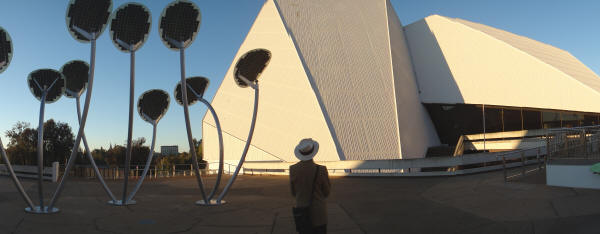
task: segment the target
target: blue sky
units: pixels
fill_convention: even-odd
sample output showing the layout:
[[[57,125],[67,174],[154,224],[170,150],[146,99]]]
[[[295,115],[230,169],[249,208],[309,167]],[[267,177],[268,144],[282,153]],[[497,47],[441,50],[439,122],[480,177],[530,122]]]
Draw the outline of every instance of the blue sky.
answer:
[[[391,0],[402,23],[406,25],[432,14],[461,18],[499,28],[549,44],[568,51],[597,73],[600,73],[600,13],[600,1],[511,1],[471,0],[466,1],[424,0],[419,1]],[[18,121],[30,122],[35,128],[38,121],[39,103],[27,89],[26,78],[31,71],[41,68],[58,69],[67,62],[74,59],[89,61],[89,44],[83,44],[74,40],[67,31],[65,23],[65,14],[68,1],[19,0],[6,2],[0,9],[0,26],[7,30],[13,40],[14,54],[10,67],[0,75],[0,130],[4,144],[8,143],[4,133]],[[198,36],[195,41],[186,51],[186,76],[207,76],[212,82],[205,96],[211,100],[265,0],[195,0],[202,13],[202,22]],[[129,55],[118,51],[111,42],[106,30],[98,41],[96,70],[92,102],[85,133],[92,148],[106,147],[110,144],[124,144],[127,134],[129,82]],[[169,1],[163,0],[155,1],[137,1],[147,6],[152,14],[152,27],[148,41],[136,54],[136,77],[135,98],[148,89],[165,89],[172,97],[174,87],[179,80],[179,53],[167,49],[159,39],[157,31],[158,17]],[[179,145],[180,151],[188,149],[182,108],[172,100],[169,110],[158,126],[157,148],[161,145]],[[76,131],[78,127],[75,109],[75,100],[63,97],[57,102],[46,106],[46,119],[52,118],[58,121],[66,122]],[[201,120],[207,109],[197,103],[190,108],[194,137],[201,138]],[[135,111],[134,138],[145,137],[149,143],[151,136],[151,125],[143,121]],[[128,1],[113,0],[113,10]]]

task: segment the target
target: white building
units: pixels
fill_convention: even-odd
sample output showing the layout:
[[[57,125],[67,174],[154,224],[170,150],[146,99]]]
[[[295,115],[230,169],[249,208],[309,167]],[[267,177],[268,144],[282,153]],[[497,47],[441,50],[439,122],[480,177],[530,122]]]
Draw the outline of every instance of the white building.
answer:
[[[178,147],[177,145],[173,145],[171,146],[161,146],[161,155],[164,156],[173,155],[177,155],[179,154]]]
[[[402,159],[424,157],[429,147],[444,145],[455,146],[460,135],[483,133],[482,113],[485,112],[485,132],[501,132],[569,126],[593,125],[599,123],[600,104],[594,100],[600,100],[600,80],[597,75],[566,51],[511,33],[469,21],[433,15],[406,26],[402,25],[388,0],[323,0],[315,1],[267,0],[242,44],[214,98],[212,104],[219,115],[224,134],[225,160],[237,164],[246,139],[252,115],[253,90],[238,88],[233,79],[233,68],[239,57],[249,50],[262,47],[271,51],[272,60],[259,79],[260,99],[257,123],[247,161],[297,162],[292,150],[301,139],[311,137],[320,143],[317,161]],[[212,117],[207,113],[203,120],[204,155],[208,161],[218,161],[218,138]]]

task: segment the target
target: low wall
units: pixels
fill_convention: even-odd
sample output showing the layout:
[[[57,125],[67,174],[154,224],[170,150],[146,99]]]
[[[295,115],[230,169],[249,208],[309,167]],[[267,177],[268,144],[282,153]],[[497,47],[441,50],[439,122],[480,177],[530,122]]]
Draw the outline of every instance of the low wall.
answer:
[[[38,178],[38,166],[12,165],[13,169],[17,177],[26,178]],[[45,167],[43,170],[43,179],[54,182],[58,182],[59,170],[59,162],[53,162],[51,167]],[[6,176],[10,176],[8,168],[5,164],[0,164],[0,175]]]
[[[546,175],[547,185],[566,187],[581,188],[600,189],[600,174],[593,174],[590,169],[593,164],[599,161],[579,160],[554,160],[547,164]]]
[[[477,173],[502,169],[506,166],[506,168],[518,167],[523,165],[538,164],[544,163],[545,147],[535,149],[511,152],[482,153],[465,155],[453,157],[439,157],[407,159],[377,160],[355,160],[333,161],[319,161],[316,163],[327,166],[330,175],[345,176],[448,176]],[[241,172],[245,174],[264,174],[285,175],[289,174],[289,166],[297,162],[264,162],[248,161],[243,164]],[[470,165],[463,169],[435,171],[424,171],[423,168],[448,168],[457,167]],[[226,164],[234,167],[237,162],[227,161]],[[215,162],[209,164],[210,169],[214,169]],[[502,164],[504,158],[506,165]]]

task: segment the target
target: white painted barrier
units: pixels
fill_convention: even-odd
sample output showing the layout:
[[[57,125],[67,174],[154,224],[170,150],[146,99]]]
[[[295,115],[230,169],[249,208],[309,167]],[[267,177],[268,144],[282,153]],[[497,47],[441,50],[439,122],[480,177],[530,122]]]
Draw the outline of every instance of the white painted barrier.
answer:
[[[572,161],[562,161],[558,160],[555,162],[553,161],[547,164],[546,175],[547,185],[555,186],[579,188],[600,189],[600,174],[594,174],[590,169],[593,164],[598,162],[581,163],[577,163]]]
[[[13,169],[17,177],[28,178],[38,178],[37,172],[38,168],[37,166],[13,165]],[[59,162],[53,162],[51,167],[45,167],[43,171],[43,179],[48,180],[54,182],[58,182],[59,170]],[[9,176],[10,174],[5,164],[0,164],[0,175]]]

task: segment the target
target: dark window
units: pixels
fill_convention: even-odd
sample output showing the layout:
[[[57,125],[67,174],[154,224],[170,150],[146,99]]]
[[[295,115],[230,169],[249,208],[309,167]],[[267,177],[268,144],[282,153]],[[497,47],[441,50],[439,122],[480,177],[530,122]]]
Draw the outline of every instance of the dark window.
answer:
[[[501,112],[502,110],[501,108],[489,107],[485,106],[485,124],[486,132],[501,132],[503,131],[502,124],[502,116]]]
[[[579,127],[581,123],[580,122],[584,120],[584,116],[581,114],[574,113],[570,112],[563,112],[562,114],[561,112],[562,127],[569,128],[575,127]]]
[[[559,112],[551,111],[544,111],[543,113],[542,111],[542,116],[543,128],[560,128],[561,126],[561,116]]]
[[[521,111],[520,109],[516,109],[504,108],[504,119],[503,117],[504,123],[504,131],[515,131],[522,130]]]
[[[597,115],[593,115],[585,114],[584,116],[583,125],[581,126],[591,126],[598,125],[597,119]]]
[[[525,130],[540,129],[542,128],[541,116],[541,112],[540,111],[532,110],[523,110],[523,127]]]
[[[482,113],[482,108],[474,105],[453,105],[431,104],[427,104],[426,107],[433,122],[441,142],[441,143],[453,146],[456,144],[460,135],[465,135],[478,133],[482,133],[483,126]]]

